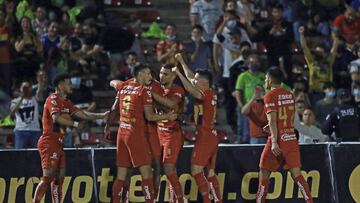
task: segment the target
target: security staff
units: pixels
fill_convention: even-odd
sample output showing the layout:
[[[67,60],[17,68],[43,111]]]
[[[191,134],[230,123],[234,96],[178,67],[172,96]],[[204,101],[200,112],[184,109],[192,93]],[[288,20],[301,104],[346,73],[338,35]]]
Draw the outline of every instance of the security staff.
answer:
[[[331,135],[335,131],[336,138],[341,141],[360,141],[360,113],[358,109],[352,101],[352,99],[350,91],[346,89],[341,88],[337,91],[337,95],[339,99],[339,106],[334,109],[327,117],[325,122],[322,124],[321,129],[323,134]]]

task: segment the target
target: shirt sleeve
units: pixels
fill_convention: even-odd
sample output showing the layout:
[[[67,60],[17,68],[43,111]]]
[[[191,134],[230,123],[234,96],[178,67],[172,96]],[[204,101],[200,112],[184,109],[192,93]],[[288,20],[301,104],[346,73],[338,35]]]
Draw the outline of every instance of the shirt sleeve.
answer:
[[[184,98],[185,94],[184,90],[180,88],[177,88],[174,92],[173,97],[174,97],[179,101],[180,101]]]
[[[46,102],[46,106],[48,109],[51,115],[55,114],[56,113],[60,113],[60,108],[61,102],[57,95],[51,95],[50,98],[48,98]]]
[[[243,78],[242,74],[240,74],[237,79],[236,82],[235,89],[238,90],[244,90]]]
[[[277,100],[273,97],[276,96],[271,94],[266,94],[264,97],[265,110],[266,114],[271,113],[269,112],[277,111],[277,105],[275,100]]]
[[[121,90],[123,86],[123,82],[118,82],[120,83],[117,83],[115,88],[117,91]]]

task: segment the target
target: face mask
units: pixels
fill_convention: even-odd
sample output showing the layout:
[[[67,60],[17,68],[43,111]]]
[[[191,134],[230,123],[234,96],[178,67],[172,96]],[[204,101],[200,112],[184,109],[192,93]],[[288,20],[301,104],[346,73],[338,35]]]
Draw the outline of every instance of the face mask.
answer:
[[[327,91],[326,94],[327,97],[335,97],[336,93],[333,91]]]
[[[352,18],[346,18],[345,21],[347,24],[350,24],[354,22],[354,18],[350,17]]]
[[[230,20],[229,22],[228,20],[226,27],[230,30],[232,30],[236,28],[237,24],[238,23],[234,20]]]
[[[256,72],[257,71],[259,67],[258,64],[251,64],[249,67],[249,68],[252,72]]]
[[[81,78],[77,77],[73,77],[75,78],[71,78],[71,82],[73,87],[76,88],[80,87],[81,82]]]
[[[167,35],[166,38],[171,41],[175,40],[176,39],[176,35]]]
[[[354,89],[352,93],[353,93],[353,96],[360,96],[360,89]]]

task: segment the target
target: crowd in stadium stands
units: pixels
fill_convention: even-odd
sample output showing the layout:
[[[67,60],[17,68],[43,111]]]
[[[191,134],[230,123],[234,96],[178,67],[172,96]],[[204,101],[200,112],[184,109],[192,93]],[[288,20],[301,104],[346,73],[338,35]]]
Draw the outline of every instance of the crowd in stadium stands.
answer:
[[[168,21],[163,28],[163,36],[154,46],[154,50],[150,54],[157,61],[154,66],[154,72],[158,72],[160,64],[176,64],[175,53],[182,53],[191,69],[210,69],[215,79],[213,86],[217,91],[221,107],[225,109],[227,122],[236,137],[231,142],[258,144],[266,142],[267,134],[262,130],[265,125],[259,126],[252,118],[264,113],[263,101],[265,71],[272,66],[280,66],[285,78],[284,87],[292,90],[296,98],[296,108],[295,125],[298,131],[300,143],[312,143],[328,141],[360,141],[360,1],[355,0],[190,0],[189,21],[193,28],[186,39],[179,39],[176,25]],[[41,119],[44,100],[53,90],[51,84],[56,74],[67,72],[71,73],[74,92],[70,98],[78,107],[94,112],[97,105],[93,96],[94,80],[103,80],[103,90],[108,89],[106,81],[113,79],[126,80],[132,77],[131,72],[135,66],[146,61],[141,46],[143,38],[133,32],[133,28],[125,29],[121,22],[108,24],[102,1],[86,1],[90,5],[77,5],[76,1],[66,0],[53,1],[19,0],[0,0],[0,130],[14,123],[14,148],[36,147],[36,141],[41,134]],[[90,132],[90,128],[82,132],[68,128],[68,140],[64,145],[69,147],[80,144],[80,137]],[[194,102],[189,96],[186,121],[190,122],[191,106]],[[5,147],[7,143],[0,143],[0,147]]]

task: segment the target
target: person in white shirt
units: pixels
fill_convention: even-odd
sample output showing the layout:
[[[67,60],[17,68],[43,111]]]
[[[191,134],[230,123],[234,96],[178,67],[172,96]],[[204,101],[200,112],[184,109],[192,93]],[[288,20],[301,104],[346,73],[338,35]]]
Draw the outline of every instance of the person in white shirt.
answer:
[[[41,135],[41,131],[39,121],[39,117],[38,96],[39,90],[34,97],[32,94],[31,84],[28,82],[23,82],[20,87],[21,95],[11,101],[10,112],[11,117],[15,117],[15,126],[14,130],[15,138],[15,149],[30,148],[36,148],[38,140]]]
[[[306,143],[307,144],[311,144],[319,142],[324,142],[328,141],[328,136],[327,136],[322,133],[320,128],[315,125],[315,123],[316,123],[314,114],[311,109],[305,109],[302,116],[303,122],[300,122],[300,120],[298,115],[296,112],[295,119],[295,127],[299,132],[299,143],[302,144]]]

